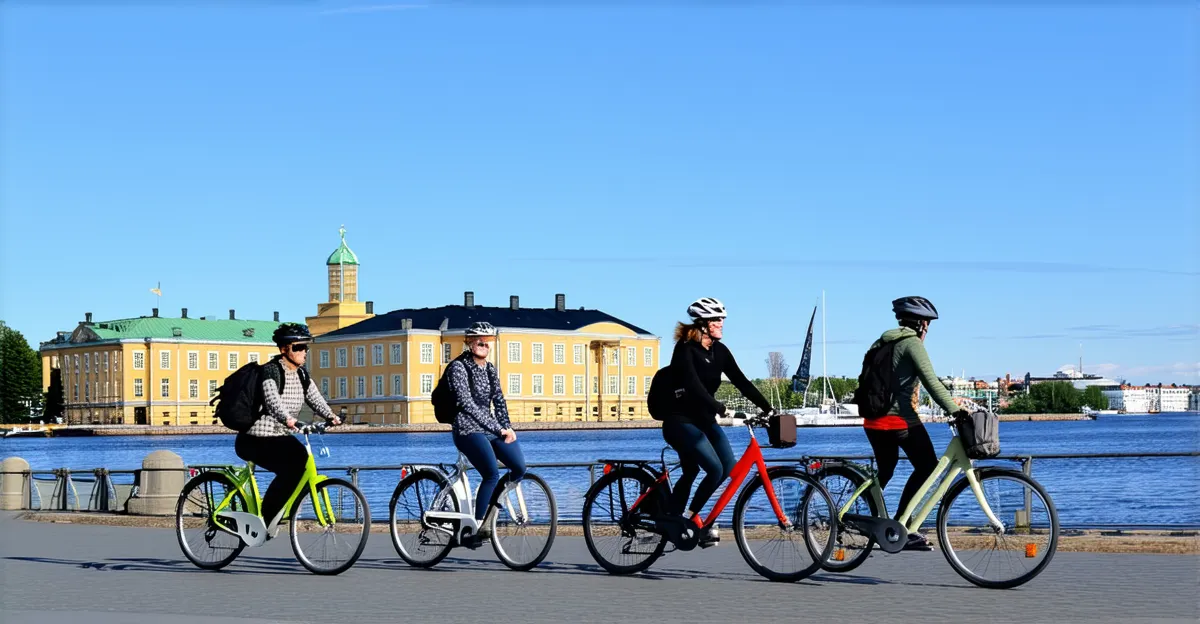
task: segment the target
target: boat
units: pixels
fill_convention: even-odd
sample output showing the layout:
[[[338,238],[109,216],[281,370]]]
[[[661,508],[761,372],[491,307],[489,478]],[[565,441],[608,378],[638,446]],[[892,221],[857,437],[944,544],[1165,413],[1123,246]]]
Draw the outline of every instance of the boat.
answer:
[[[28,428],[16,427],[8,431],[4,435],[5,438],[26,437],[47,437],[51,435],[49,429],[43,425],[35,428],[33,427]]]

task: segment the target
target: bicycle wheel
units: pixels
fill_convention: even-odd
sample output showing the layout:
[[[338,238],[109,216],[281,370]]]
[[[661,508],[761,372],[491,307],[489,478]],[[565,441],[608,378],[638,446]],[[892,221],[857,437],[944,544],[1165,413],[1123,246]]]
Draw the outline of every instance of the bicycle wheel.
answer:
[[[446,477],[439,472],[427,469],[414,472],[399,482],[390,502],[390,530],[394,547],[402,559],[411,566],[428,568],[435,565],[444,559],[451,550],[454,536],[451,532],[441,529],[430,528],[423,521],[424,513],[431,511],[459,512],[459,503]]]
[[[965,477],[953,484],[941,502],[937,522],[938,538],[944,555],[951,566],[964,578],[981,587],[1001,589],[1016,587],[1029,581],[1043,571],[1055,553],[1059,535],[1059,524],[1056,510],[1049,496],[1040,484],[1018,471],[985,467],[976,471],[982,494],[994,516],[1002,525],[1002,531],[991,526]]]
[[[833,550],[828,558],[822,562],[822,568],[828,571],[843,573],[856,569],[868,559],[875,542],[872,536],[864,534],[839,522],[837,528],[837,538]],[[859,472],[843,466],[836,466],[821,469],[815,476],[829,494],[837,512],[842,509],[865,480]],[[879,517],[883,512],[877,508],[877,503],[868,490],[853,501],[845,513]],[[819,551],[820,545],[814,544],[815,549]]]
[[[654,531],[654,518],[669,509],[668,485],[658,483],[644,470],[627,467],[617,469],[603,476],[593,484],[586,494],[582,514],[585,542],[594,559],[610,574],[632,574],[649,568],[662,554],[666,545],[665,536]],[[644,498],[631,513],[631,508],[640,498]]]
[[[497,556],[505,565],[514,570],[527,571],[541,563],[548,554],[555,538],[557,527],[557,513],[556,502],[552,492],[543,479],[528,472],[518,484],[503,483],[497,488],[494,502],[489,511],[489,522],[492,544]]]
[[[290,523],[291,543],[297,559],[312,573],[324,575],[336,575],[351,567],[363,552],[370,530],[370,513],[365,497],[352,483],[339,478],[330,478],[317,483],[315,501],[306,486],[293,505]]]
[[[212,570],[221,569],[233,561],[245,547],[245,543],[238,537],[236,524],[230,523],[227,527],[231,533],[218,526],[219,519],[214,518],[215,509],[228,497],[230,502],[221,510],[226,511],[249,512],[246,500],[228,477],[221,473],[208,472],[191,479],[184,487],[177,502],[176,521],[176,531],[179,544],[187,559],[200,568]]]
[[[789,582],[805,578],[820,568],[822,562],[828,559],[836,540],[837,528],[831,519],[836,511],[828,493],[817,481],[802,471],[789,467],[776,467],[767,471],[776,499],[790,521],[790,526],[782,527],[764,487],[763,475],[756,475],[742,491],[735,506],[733,518],[734,531],[739,549],[750,567],[769,580]]]

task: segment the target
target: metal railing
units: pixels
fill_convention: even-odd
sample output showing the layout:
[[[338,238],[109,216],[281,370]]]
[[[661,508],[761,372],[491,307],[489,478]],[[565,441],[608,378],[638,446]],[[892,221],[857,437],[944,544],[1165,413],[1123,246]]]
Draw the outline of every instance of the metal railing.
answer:
[[[154,471],[193,471],[192,467],[179,468],[144,468],[132,470],[112,470],[101,468],[80,470],[62,469],[0,473],[22,475],[26,480],[26,510],[125,513],[128,501],[137,494],[143,473]],[[976,463],[1017,462],[1026,475],[1033,477],[1034,461],[1126,459],[1175,459],[1200,457],[1200,451],[1186,452],[1106,453],[1014,454],[981,460]],[[345,473],[355,485],[362,487],[363,475],[373,473],[410,471],[424,467],[449,467],[453,462],[415,462],[400,464],[368,466],[352,465],[321,467],[321,473]],[[1123,530],[1149,529],[1188,530],[1200,529],[1200,522],[1182,523],[1063,523],[1064,528]],[[800,465],[806,469],[814,461],[841,460],[874,463],[873,455],[814,454],[766,458],[766,463]],[[567,471],[587,470],[587,488],[596,482],[598,470],[604,466],[603,462],[595,460],[588,462],[543,462],[526,464],[529,470]],[[581,501],[559,501],[560,522],[580,521],[582,492],[571,491]],[[388,480],[387,494],[400,479]],[[646,459],[650,464],[659,464],[660,458]],[[668,461],[668,467],[674,471],[679,465]],[[1032,504],[1027,493],[1026,507]]]

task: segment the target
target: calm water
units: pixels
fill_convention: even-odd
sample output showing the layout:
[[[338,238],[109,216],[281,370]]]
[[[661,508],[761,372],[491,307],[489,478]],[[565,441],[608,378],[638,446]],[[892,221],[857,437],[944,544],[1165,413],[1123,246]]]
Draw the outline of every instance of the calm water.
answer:
[[[1035,460],[1033,473],[1053,497],[1063,524],[1200,524],[1200,457],[1159,459]],[[1095,421],[1007,422],[1001,425],[1002,454],[1024,454],[1188,452],[1200,450],[1200,417],[1192,413],[1148,416],[1108,416]],[[189,464],[214,463],[241,463],[233,451],[233,436],[142,436],[0,439],[0,457],[20,456],[36,470],[66,467],[75,470],[96,468],[134,469],[151,450],[167,449],[178,453]],[[659,429],[639,430],[533,431],[519,433],[528,462],[587,462],[602,458],[657,458],[664,444]],[[447,433],[379,434],[325,435],[331,456],[318,458],[318,467],[379,466],[418,463],[453,462],[457,454]],[[860,428],[856,427],[800,428],[797,447],[784,450],[765,449],[766,458],[821,454],[870,455],[870,449]],[[548,468],[536,470],[552,485],[562,518],[577,520],[590,477],[584,468]],[[359,481],[377,519],[386,518],[388,501],[400,474],[396,470],[361,472]],[[908,466],[903,460],[885,495],[893,508],[908,473]],[[930,424],[930,435],[940,453],[950,436],[947,426]],[[736,454],[743,450],[749,437],[744,428],[727,428]]]

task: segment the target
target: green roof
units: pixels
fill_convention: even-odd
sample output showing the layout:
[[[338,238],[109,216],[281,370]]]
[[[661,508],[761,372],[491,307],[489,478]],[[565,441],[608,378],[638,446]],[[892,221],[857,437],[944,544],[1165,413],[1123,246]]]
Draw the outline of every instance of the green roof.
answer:
[[[353,251],[349,248],[343,239],[341,244],[329,257],[327,261],[327,265],[337,265],[341,264],[350,265],[358,265],[359,263],[357,258]]]
[[[157,339],[199,341],[258,343],[271,343],[273,333],[280,323],[272,321],[240,320],[206,320],[187,318],[141,317],[129,319],[98,322],[85,326],[101,340],[142,339],[146,338]]]

